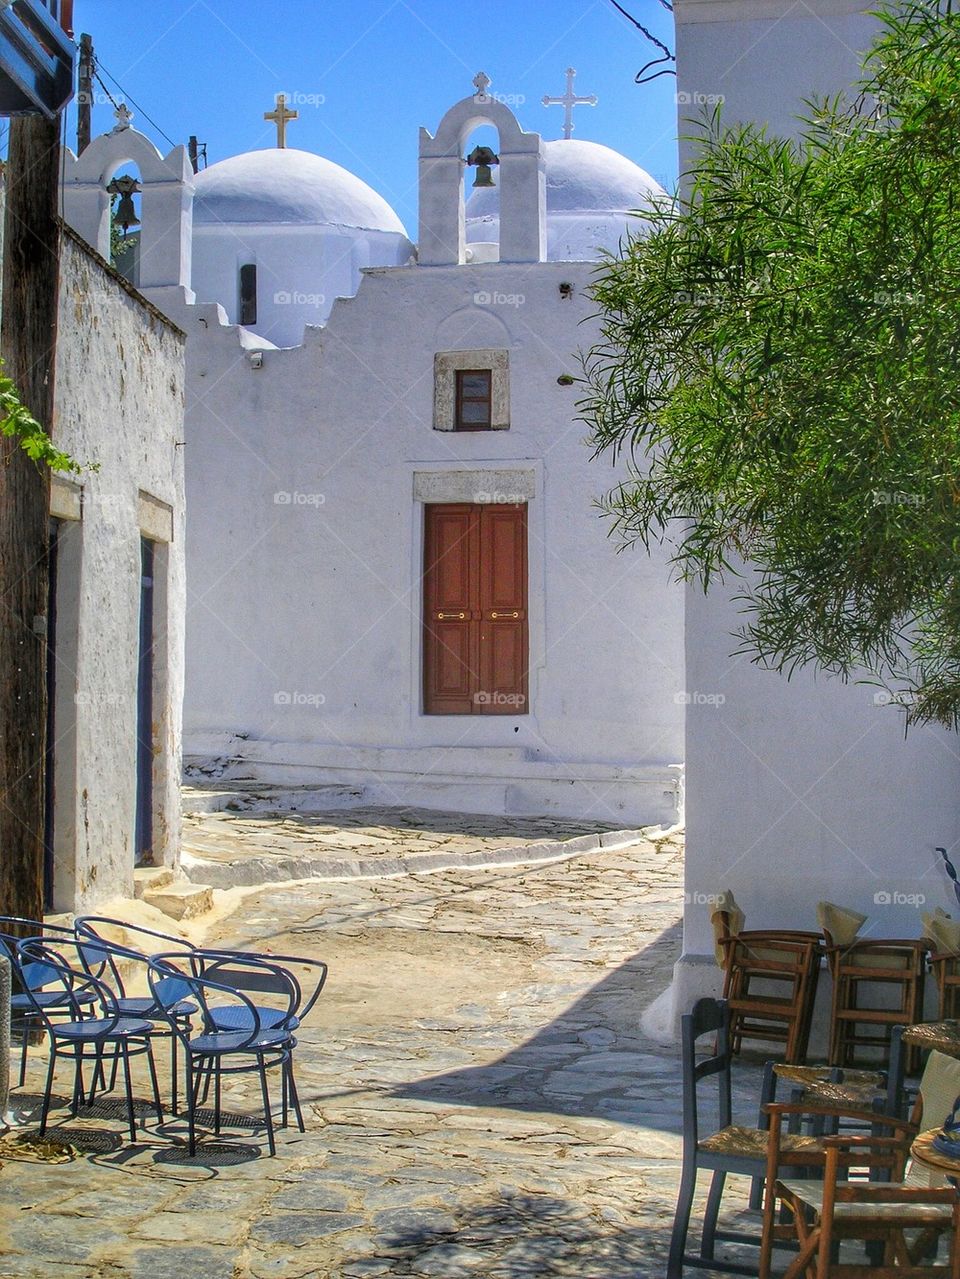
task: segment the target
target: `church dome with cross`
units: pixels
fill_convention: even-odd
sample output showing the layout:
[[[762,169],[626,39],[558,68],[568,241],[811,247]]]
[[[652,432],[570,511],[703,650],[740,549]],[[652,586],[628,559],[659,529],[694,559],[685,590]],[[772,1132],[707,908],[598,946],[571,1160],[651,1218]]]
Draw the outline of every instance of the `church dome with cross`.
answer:
[[[603,250],[615,251],[623,238],[643,232],[643,223],[630,215],[638,210],[650,209],[657,202],[668,199],[666,191],[646,171],[617,151],[596,142],[566,138],[544,142],[546,181],[547,257],[554,261],[588,261],[597,259]],[[499,240],[499,187],[475,190],[466,204],[466,236],[468,245]]]
[[[225,307],[229,321],[249,328],[280,347],[300,344],[305,326],[325,324],[336,298],[356,295],[363,268],[399,266],[409,262],[414,250],[401,221],[387,201],[359,177],[319,155],[286,146],[286,124],[297,117],[278,99],[275,110],[264,117],[277,126],[277,147],[231,156],[196,175],[193,214],[193,288],[199,301],[218,301]]]

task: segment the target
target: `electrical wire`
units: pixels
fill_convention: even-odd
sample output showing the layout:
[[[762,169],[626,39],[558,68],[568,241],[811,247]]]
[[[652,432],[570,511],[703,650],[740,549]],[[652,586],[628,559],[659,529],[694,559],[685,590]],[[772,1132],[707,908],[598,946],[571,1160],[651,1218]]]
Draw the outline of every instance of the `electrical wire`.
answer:
[[[126,102],[132,104],[143,118],[147,120],[160,135],[172,146],[178,145],[152,118],[147,112],[123,87],[102,64],[99,59],[95,60],[94,74],[115,107],[118,105],[99,75],[99,69],[107,76],[120,92]]]
[[[641,85],[649,83],[663,75],[676,75],[676,71],[671,67],[662,65],[676,62],[675,56],[665,44],[654,35],[616,0],[609,0],[615,9],[638,29],[648,42],[661,51],[661,56],[648,62],[635,76],[635,83]],[[666,0],[659,0],[663,7],[672,12],[674,7]],[[661,69],[648,74],[655,66]]]

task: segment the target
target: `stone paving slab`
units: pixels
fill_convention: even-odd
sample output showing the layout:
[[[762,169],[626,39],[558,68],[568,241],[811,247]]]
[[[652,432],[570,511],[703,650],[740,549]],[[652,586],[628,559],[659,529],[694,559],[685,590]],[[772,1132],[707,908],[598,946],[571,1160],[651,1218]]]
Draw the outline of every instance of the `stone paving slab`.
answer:
[[[679,951],[682,847],[674,836],[549,864],[365,880],[276,884],[249,892],[236,913],[212,926],[208,942],[314,955],[330,963],[329,983],[298,1041],[297,1074],[308,1130],[279,1133],[277,1159],[266,1158],[255,1079],[237,1076],[225,1089],[224,1106],[248,1122],[205,1137],[194,1160],[185,1155],[183,1122],[149,1127],[134,1146],[125,1139],[121,1107],[109,1118],[55,1116],[59,1136],[79,1147],[64,1163],[43,1162],[31,1148],[0,1138],[0,1277],[108,1279],[357,1279],[382,1275],[534,1279],[555,1275],[591,1279],[662,1279],[679,1169],[679,1080],[675,1055],[643,1039],[639,1013],[664,987]],[[737,1109],[745,1120],[755,1117],[758,1072],[746,1068],[738,1074]],[[43,1052],[32,1050],[27,1093],[19,1104],[28,1112],[42,1081]],[[745,1202],[733,1179],[730,1203]],[[165,1088],[167,1053],[157,1057]]]
[[[206,792],[198,792],[197,803],[184,802],[182,865],[190,880],[220,888],[314,878],[368,877],[551,860],[606,847],[621,847],[660,832],[660,828],[622,831],[606,825],[549,818],[491,816],[450,813],[406,807],[357,807],[333,810],[311,809],[310,791],[300,800],[284,790],[285,803],[302,803],[296,811],[275,806],[280,797],[267,790],[232,792],[225,808],[210,809],[203,801]]]

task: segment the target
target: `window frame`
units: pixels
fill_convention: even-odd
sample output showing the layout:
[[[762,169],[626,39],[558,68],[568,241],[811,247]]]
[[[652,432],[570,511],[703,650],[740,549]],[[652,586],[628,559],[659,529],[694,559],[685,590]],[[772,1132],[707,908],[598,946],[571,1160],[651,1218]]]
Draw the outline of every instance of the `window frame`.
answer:
[[[454,430],[459,432],[464,431],[488,431],[493,429],[493,370],[488,368],[455,369],[455,399]],[[486,394],[482,396],[464,394],[464,383],[467,378],[480,376],[486,379]],[[486,406],[485,420],[481,422],[469,422],[464,420],[463,411],[465,404],[478,404]]]

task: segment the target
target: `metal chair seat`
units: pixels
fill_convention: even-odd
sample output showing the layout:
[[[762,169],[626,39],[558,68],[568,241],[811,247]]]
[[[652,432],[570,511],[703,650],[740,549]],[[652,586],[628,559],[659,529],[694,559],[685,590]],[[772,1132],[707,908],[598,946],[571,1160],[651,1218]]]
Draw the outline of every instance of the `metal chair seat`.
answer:
[[[229,1006],[221,1008],[212,1007],[209,1013],[218,1030],[248,1030],[252,1023],[245,1009],[237,1006]],[[255,1005],[261,1028],[267,1030],[273,1030],[282,1024],[291,1031],[298,1029],[300,1025],[300,1019],[296,1016],[286,1017],[282,1009],[259,1005]]]
[[[205,1056],[210,1056],[246,1050],[252,1052],[285,1048],[295,1046],[295,1040],[283,1029],[263,1029],[251,1038],[252,1023],[248,1023],[248,1029],[233,1031],[217,1031],[200,1035],[190,1039],[189,1046],[192,1053]]]
[[[160,1012],[154,999],[150,997],[125,997],[117,999],[117,1005],[120,1012],[125,1015],[142,1017],[159,1016]],[[197,1011],[197,1005],[188,1001],[184,1001],[170,1010],[171,1015],[183,1017],[188,1017]]]
[[[25,993],[11,995],[10,1007],[12,1013],[16,1014],[35,1010],[36,1003],[45,1009],[51,1011],[55,1010],[58,1004],[68,1008],[69,1002],[63,992],[47,991],[38,991],[32,996]],[[95,997],[89,992],[80,992],[75,995],[74,1003],[89,1006],[95,1002]]]
[[[108,1032],[111,1038],[139,1036],[150,1034],[154,1030],[153,1022],[121,1015],[118,1019],[110,1018],[91,1018],[76,1022],[64,1022],[56,1024],[56,1033],[58,1037],[76,1041],[95,1041]]]

